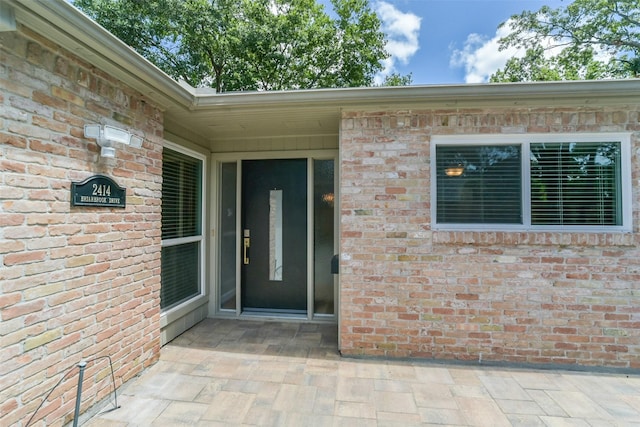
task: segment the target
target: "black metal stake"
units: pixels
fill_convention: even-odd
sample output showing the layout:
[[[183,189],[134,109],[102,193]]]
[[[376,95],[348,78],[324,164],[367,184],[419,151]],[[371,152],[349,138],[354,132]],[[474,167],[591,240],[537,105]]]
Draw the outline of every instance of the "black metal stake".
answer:
[[[78,427],[78,422],[79,416],[81,403],[82,387],[84,372],[87,363],[85,361],[81,361],[78,365],[79,369],[79,376],[77,390],[74,418],[73,427]]]

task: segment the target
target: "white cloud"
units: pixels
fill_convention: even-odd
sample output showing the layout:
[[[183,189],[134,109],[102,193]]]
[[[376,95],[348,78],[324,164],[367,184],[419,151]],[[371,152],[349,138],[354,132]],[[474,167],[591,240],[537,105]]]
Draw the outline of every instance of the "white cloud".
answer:
[[[478,83],[487,82],[490,76],[505,65],[508,60],[512,57],[520,57],[524,55],[524,50],[515,48],[510,48],[500,51],[499,48],[499,39],[509,34],[510,30],[507,24],[498,29],[496,33],[492,38],[482,35],[473,33],[468,35],[463,48],[454,50],[449,64],[454,67],[465,67],[465,83]]]
[[[507,24],[498,29],[492,38],[474,33],[467,36],[463,49],[454,49],[450,61],[451,67],[465,67],[465,83],[482,83],[487,82],[492,74],[505,66],[507,61],[513,57],[523,57],[525,53],[524,49],[511,47],[501,51],[499,49],[499,39],[508,35],[512,31],[508,21]],[[558,55],[564,47],[559,46],[559,42],[549,38],[543,43],[546,47],[544,55],[548,58]],[[607,52],[596,48],[596,59],[606,63],[612,56]]]
[[[419,49],[419,42],[418,37],[420,32],[421,22],[421,17],[409,12],[405,13],[397,9],[391,4],[384,1],[378,1],[375,5],[375,9],[382,23],[382,30],[387,36],[386,50],[391,56],[383,62],[384,69],[376,76],[375,83],[380,84],[386,76],[394,72],[397,61],[407,64],[411,58]]]

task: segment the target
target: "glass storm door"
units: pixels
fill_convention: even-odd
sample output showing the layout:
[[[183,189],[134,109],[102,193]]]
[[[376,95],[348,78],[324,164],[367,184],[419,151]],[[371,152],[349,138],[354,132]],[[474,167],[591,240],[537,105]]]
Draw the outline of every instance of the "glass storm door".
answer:
[[[241,299],[243,312],[274,312],[300,314],[307,314],[307,159],[283,159],[279,160],[251,160],[242,162],[242,208],[240,245],[241,273]]]

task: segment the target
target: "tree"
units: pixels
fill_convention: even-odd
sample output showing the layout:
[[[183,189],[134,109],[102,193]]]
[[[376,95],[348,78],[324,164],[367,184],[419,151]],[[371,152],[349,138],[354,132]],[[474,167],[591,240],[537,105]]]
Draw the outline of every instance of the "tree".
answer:
[[[617,77],[616,70],[612,68],[612,64],[605,63],[597,59],[592,47],[578,52],[567,48],[555,56],[549,56],[541,45],[527,50],[525,56],[510,58],[503,69],[499,70],[490,77],[491,82],[545,81],[574,80],[591,80]]]
[[[214,87],[217,91],[274,90],[327,87],[370,86],[375,74],[382,69],[381,61],[388,57],[380,20],[370,7],[367,0],[332,0],[335,18],[330,17],[315,0],[160,0],[150,1],[128,0],[75,0],[74,4],[111,32],[173,77],[197,87]]]
[[[565,7],[553,9],[545,5],[536,12],[526,11],[514,16],[500,26],[509,26],[511,33],[500,40],[500,49],[512,47],[523,48],[526,52],[523,58],[511,58],[503,69],[498,71],[490,79],[495,81],[567,80],[640,77],[640,3],[636,0],[575,0]]]
[[[412,72],[407,75],[402,75],[398,73],[391,73],[385,77],[384,82],[383,80],[382,86],[407,86],[412,84],[413,81]]]

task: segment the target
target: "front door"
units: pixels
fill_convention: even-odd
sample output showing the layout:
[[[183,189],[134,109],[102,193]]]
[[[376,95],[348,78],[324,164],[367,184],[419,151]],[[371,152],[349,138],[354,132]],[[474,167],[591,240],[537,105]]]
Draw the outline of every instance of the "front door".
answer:
[[[279,160],[250,160],[242,162],[242,206],[240,246],[241,250],[241,295],[242,311],[247,313],[256,312],[307,314],[307,159],[281,159]]]

